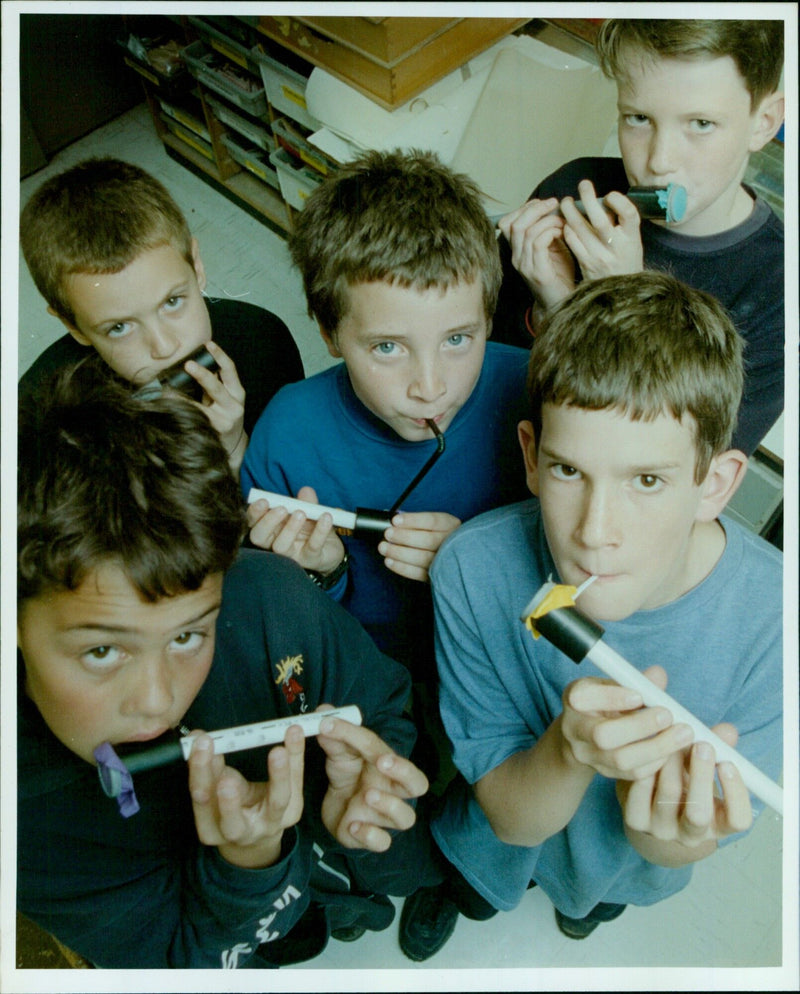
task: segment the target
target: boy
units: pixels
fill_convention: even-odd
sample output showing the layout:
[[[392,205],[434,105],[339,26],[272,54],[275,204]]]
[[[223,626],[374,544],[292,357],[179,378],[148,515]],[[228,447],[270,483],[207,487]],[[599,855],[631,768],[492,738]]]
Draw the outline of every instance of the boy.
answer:
[[[728,310],[746,343],[744,394],[733,444],[750,456],[783,410],[784,276],[783,225],[767,204],[742,182],[750,155],[772,140],[783,121],[783,96],[779,91],[783,59],[783,21],[610,20],[602,25],[595,45],[602,70],[617,83],[621,159],[583,158],[566,164],[538,185],[530,201],[501,220],[504,281],[495,323],[502,340],[529,345],[539,316],[571,292],[577,279],[636,272],[646,267],[671,273],[687,284],[714,294]],[[624,193],[631,185],[666,187],[670,182],[687,188],[686,215],[676,223],[643,220]],[[572,198],[580,198],[587,209],[585,218],[577,209]]]
[[[496,238],[473,183],[445,167],[430,153],[370,152],[341,170],[309,196],[289,241],[294,261],[303,275],[308,304],[332,356],[344,360],[329,370],[282,390],[271,402],[254,430],[241,470],[244,495],[253,487],[352,511],[359,507],[390,509],[437,447],[435,432],[443,434],[446,448],[438,461],[405,499],[386,530],[373,539],[352,535],[342,544],[327,514],[312,527],[300,510],[291,514],[262,500],[250,507],[252,543],[291,556],[318,578],[361,621],[383,651],[408,666],[417,682],[436,683],[428,570],[441,542],[464,519],[522,496],[525,482],[515,454],[515,425],[524,407],[526,351],[487,343],[500,275]]]
[[[22,210],[20,228],[22,250],[34,282],[48,304],[48,310],[62,321],[69,333],[48,347],[20,380],[21,394],[32,392],[50,373],[87,357],[90,346],[111,369],[124,379],[140,386],[205,343],[220,367],[218,376],[191,360],[185,370],[201,385],[207,415],[223,439],[234,469],[239,467],[251,428],[271,396],[284,384],[303,378],[303,368],[297,347],[284,323],[274,314],[245,302],[203,299],[206,277],[198,246],[179,207],[161,183],[141,168],[113,158],[86,160],[43,183]]]
[[[714,797],[714,749],[699,742],[663,708],[643,707],[640,696],[602,677],[589,661],[577,666],[543,639],[534,640],[519,618],[527,603],[549,577],[577,587],[594,574],[598,578],[580,594],[580,609],[603,624],[606,642],[733,745],[772,778],[780,771],[782,734],[781,553],[721,514],[745,472],[746,456],[729,446],[742,385],[741,340],[718,301],[663,274],[646,272],[583,282],[545,321],[531,351],[529,380],[530,416],[518,428],[529,488],[538,499],[488,513],[462,527],[443,547],[432,569],[443,722],[453,744],[455,764],[473,786],[471,794],[450,797],[431,828],[445,855],[491,909],[511,910],[533,881],[552,899],[561,932],[578,940],[631,904],[648,905],[681,890],[690,880],[692,864],[752,825],[751,800],[734,765],[719,763],[720,797]],[[401,922],[401,946],[413,959],[424,959],[442,946],[455,925],[458,906],[441,887],[407,899]]]
[[[406,759],[415,733],[402,711],[410,687],[404,669],[381,654],[352,616],[312,586],[295,563],[258,550],[238,551],[245,524],[241,496],[219,438],[200,407],[180,395],[143,400],[99,369],[83,364],[67,372],[20,415],[18,534],[18,909],[99,968],[271,966],[314,957],[332,934],[345,940],[389,925],[394,912],[386,893],[408,894],[428,874],[423,828],[407,801],[426,790],[425,777]],[[134,773],[132,799],[104,797],[95,764],[113,762],[108,744],[123,757],[126,744],[145,749],[170,728],[211,730],[315,711],[323,704],[358,704],[364,726],[328,719],[315,743],[292,724],[280,746],[212,757],[207,735],[196,738],[188,761]]]

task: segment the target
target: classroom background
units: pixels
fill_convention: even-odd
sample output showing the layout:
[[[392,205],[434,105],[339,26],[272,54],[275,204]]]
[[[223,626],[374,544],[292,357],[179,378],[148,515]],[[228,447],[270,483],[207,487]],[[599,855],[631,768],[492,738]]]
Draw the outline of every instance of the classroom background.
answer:
[[[291,265],[284,237],[305,196],[324,175],[360,147],[428,146],[477,180],[486,194],[486,211],[494,216],[523,202],[538,178],[578,154],[616,154],[614,88],[598,73],[590,42],[597,20],[485,18],[420,18],[73,15],[34,14],[21,16],[21,205],[46,178],[88,157],[110,155],[138,164],[161,180],[177,200],[200,244],[211,297],[244,299],[282,317],[298,343],[308,376],[333,362],[305,308],[300,278]],[[368,933],[354,945],[331,941],[324,953],[298,970],[487,970],[486,985],[497,968],[584,970],[590,987],[607,967],[624,989],[624,969],[663,967],[691,970],[701,990],[703,969],[722,980],[728,971],[748,987],[742,968],[777,968],[782,963],[782,820],[766,809],[750,835],[697,866],[689,888],[652,908],[629,908],[619,920],[577,943],[559,933],[549,901],[537,888],[528,892],[518,908],[482,924],[460,917],[453,937],[441,952],[421,965],[406,960],[397,943],[397,921],[382,933]],[[781,544],[783,440],[780,421],[754,458],[735,513],[751,527]],[[18,375],[65,329],[45,308],[20,255]],[[18,967],[80,966],[69,954],[23,921],[17,948]],[[783,144],[776,140],[751,163],[748,177],[782,214]],[[70,87],[53,85],[69,71]]]

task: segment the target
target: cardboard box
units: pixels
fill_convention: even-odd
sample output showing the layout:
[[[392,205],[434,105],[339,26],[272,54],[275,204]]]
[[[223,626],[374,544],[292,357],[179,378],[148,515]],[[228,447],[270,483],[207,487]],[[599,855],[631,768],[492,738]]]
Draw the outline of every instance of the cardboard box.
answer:
[[[456,20],[429,18],[303,18],[261,15],[259,19],[259,32],[315,65],[323,68],[390,110],[405,102],[508,34],[527,23],[527,19],[503,18],[464,18]],[[371,31],[377,31],[376,37],[367,37]]]

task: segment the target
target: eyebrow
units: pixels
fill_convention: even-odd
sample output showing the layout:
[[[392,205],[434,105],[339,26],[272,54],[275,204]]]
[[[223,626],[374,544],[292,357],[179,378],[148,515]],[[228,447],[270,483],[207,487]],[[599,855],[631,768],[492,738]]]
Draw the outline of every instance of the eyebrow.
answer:
[[[79,623],[65,627],[63,632],[93,632],[113,634],[136,634],[138,629],[123,625],[99,624],[88,623],[88,624]],[[184,630],[204,621],[221,607],[221,601],[218,601],[211,607],[199,615],[176,626],[176,630]]]
[[[635,475],[654,475],[681,468],[681,463],[676,461],[672,461],[654,465],[650,464],[636,465],[636,464],[624,468],[624,473]],[[552,450],[542,446],[540,450],[540,454],[556,462],[569,466],[573,466],[579,468],[569,459]]]

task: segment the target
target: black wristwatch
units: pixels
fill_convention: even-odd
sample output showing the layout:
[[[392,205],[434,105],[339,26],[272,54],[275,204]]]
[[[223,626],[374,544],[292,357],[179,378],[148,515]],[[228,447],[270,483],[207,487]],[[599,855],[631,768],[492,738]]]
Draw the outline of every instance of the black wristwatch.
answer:
[[[309,569],[305,570],[306,574],[312,582],[321,589],[325,591],[330,590],[338,582],[348,569],[350,559],[349,552],[345,551],[344,557],[331,573],[324,574],[318,571]]]

